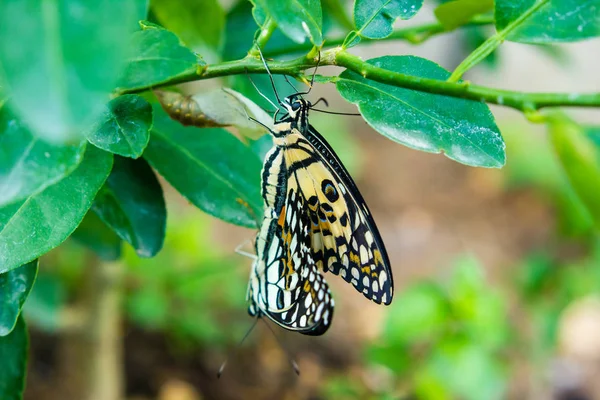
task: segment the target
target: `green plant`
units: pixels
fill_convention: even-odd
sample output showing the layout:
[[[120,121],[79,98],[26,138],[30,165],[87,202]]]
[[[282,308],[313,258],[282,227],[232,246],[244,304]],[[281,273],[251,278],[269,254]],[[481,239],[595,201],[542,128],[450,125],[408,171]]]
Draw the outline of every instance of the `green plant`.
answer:
[[[546,44],[581,40],[600,36],[600,0],[591,0],[576,8],[577,0],[449,1],[435,9],[438,22],[393,30],[393,21],[411,19],[421,8],[423,0],[355,1],[352,21],[339,1],[239,1],[227,13],[216,0],[173,1],[109,0],[98,4],[84,0],[25,1],[0,3],[0,284],[0,358],[8,361],[0,373],[0,398],[20,398],[24,387],[27,344],[26,329],[20,311],[34,283],[38,267],[37,259],[72,235],[106,260],[118,259],[123,240],[141,257],[154,257],[163,247],[167,210],[156,171],[196,207],[224,221],[254,229],[263,209],[260,193],[261,158],[249,139],[240,140],[222,128],[185,127],[169,118],[150,91],[205,79],[228,78],[223,83],[265,107],[269,105],[252,91],[245,74],[259,74],[256,80],[259,88],[268,83],[257,50],[263,48],[273,74],[291,76],[307,84],[312,67],[332,65],[343,69],[338,75],[316,75],[316,83],[333,83],[346,101],[356,104],[363,118],[376,130],[392,140],[418,150],[444,154],[451,159],[476,167],[502,167],[505,163],[505,143],[486,103],[515,108],[532,121],[549,123],[550,136],[572,190],[595,230],[598,225],[596,183],[598,176],[596,129],[583,128],[563,115],[541,110],[550,107],[600,107],[600,93],[525,93],[481,86],[460,79],[467,71],[494,52],[506,40],[524,43]],[[386,56],[365,61],[352,54],[351,47],[381,40],[405,40],[415,44],[457,28],[492,26],[496,29],[451,74],[432,61],[412,56]],[[222,111],[241,107],[239,97],[225,96],[220,104]],[[110,263],[96,262],[98,275],[110,274]],[[120,287],[110,283],[99,288],[98,298]],[[282,55],[300,55],[281,61]]]

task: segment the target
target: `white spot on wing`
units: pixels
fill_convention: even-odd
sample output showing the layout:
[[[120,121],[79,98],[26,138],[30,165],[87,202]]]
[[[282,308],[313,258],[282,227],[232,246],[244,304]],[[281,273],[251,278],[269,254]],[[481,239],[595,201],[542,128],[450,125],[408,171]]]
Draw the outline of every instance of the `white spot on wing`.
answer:
[[[306,315],[304,315],[300,318],[299,323],[300,327],[305,327],[306,325],[307,319]]]
[[[360,257],[362,265],[364,265],[368,264],[369,259],[367,250],[365,246],[361,244],[360,249]]]

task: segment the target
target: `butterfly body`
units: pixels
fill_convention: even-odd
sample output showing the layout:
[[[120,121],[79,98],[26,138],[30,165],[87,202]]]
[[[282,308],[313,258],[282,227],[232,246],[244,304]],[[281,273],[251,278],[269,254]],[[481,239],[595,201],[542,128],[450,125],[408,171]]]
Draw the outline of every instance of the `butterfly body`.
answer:
[[[291,95],[282,102],[287,112],[271,130],[274,147],[267,153],[262,172],[262,194],[265,205],[263,221],[255,243],[257,257],[253,265],[248,293],[250,315],[262,313],[284,328],[307,334],[320,335],[330,326],[334,303],[322,273],[329,272],[340,276],[375,303],[390,304],[393,294],[393,282],[386,251],[371,215],[355,184],[335,153],[320,134],[308,123],[308,113],[312,104],[298,95]]]

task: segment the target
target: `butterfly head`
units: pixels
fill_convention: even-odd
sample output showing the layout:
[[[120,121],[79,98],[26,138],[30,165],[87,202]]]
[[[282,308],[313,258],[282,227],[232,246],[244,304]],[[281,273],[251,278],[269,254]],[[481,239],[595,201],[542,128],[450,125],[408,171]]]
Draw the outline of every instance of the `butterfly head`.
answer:
[[[308,110],[313,106],[310,102],[306,100],[299,94],[295,94],[285,98],[282,102],[282,105],[291,119],[296,120],[300,118],[308,116]]]

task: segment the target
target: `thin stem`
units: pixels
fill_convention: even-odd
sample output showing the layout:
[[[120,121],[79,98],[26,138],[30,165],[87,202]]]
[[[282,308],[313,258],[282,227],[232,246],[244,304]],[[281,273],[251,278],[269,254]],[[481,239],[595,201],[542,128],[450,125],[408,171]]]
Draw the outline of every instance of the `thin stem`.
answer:
[[[533,14],[548,2],[550,0],[541,0],[536,3],[503,29],[490,37],[461,62],[448,79],[448,82],[458,82],[464,74],[467,71],[480,62],[500,46],[512,31],[519,26]]]
[[[366,38],[361,38],[361,43],[366,43],[379,42],[391,40],[402,40],[407,41],[412,44],[419,44],[435,36],[449,32],[443,25],[438,22],[434,22],[395,30],[391,35],[385,38],[377,40]],[[312,48],[312,44],[308,42],[303,44],[291,44],[287,46],[264,51],[265,56],[272,57],[288,54],[307,52]],[[494,21],[493,15],[486,15],[475,18],[463,27],[478,26],[491,25]],[[324,47],[329,48],[342,45],[346,36],[344,35],[325,39]]]
[[[249,52],[249,55],[254,56],[258,56],[259,54],[258,48],[263,49],[271,37],[274,31],[277,27],[276,23],[271,17],[267,17],[254,44]]]

